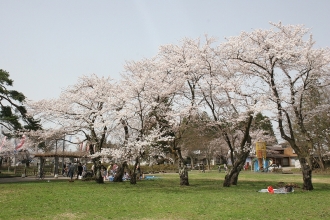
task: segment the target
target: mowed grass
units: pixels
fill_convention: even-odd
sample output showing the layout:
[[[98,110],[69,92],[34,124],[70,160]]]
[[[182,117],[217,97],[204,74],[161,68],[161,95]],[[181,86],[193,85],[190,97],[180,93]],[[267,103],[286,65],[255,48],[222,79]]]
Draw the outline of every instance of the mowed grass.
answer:
[[[272,174],[256,173],[248,171],[240,173],[238,185],[227,188],[222,187],[224,173],[211,172],[201,173],[197,171],[190,171],[189,176],[190,186],[180,186],[178,174],[165,174],[153,175],[158,179],[138,181],[137,185],[132,185],[128,182],[119,183],[107,182],[103,184],[98,184],[93,181],[85,181],[77,180],[71,183],[66,180],[35,181],[31,178],[31,182],[11,183],[0,183],[0,219],[159,219],[282,219],[330,219],[330,175],[313,175],[314,191],[304,191],[300,188],[295,188],[295,193],[285,194],[278,194],[258,193],[257,191],[270,185],[275,188],[279,182],[292,183],[302,186],[302,176],[295,174]]]

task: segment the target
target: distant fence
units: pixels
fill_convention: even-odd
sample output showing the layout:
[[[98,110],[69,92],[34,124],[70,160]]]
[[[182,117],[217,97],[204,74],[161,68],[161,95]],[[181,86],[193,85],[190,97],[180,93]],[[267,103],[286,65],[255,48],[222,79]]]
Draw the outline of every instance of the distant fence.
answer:
[[[5,166],[1,166],[1,170],[4,171],[6,171],[12,173],[16,175],[20,175],[24,174],[26,176],[37,175],[38,169],[38,167],[34,166],[27,167],[23,166],[9,166],[11,167]],[[54,175],[54,167],[52,166],[45,166],[44,169],[44,174],[47,175]],[[58,169],[58,174],[61,174],[61,169]]]

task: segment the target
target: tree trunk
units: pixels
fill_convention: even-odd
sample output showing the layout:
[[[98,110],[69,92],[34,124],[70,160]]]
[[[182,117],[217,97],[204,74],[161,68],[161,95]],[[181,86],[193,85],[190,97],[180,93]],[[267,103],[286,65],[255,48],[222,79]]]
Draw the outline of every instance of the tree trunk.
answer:
[[[99,160],[95,161],[94,162],[95,178],[95,180],[96,182],[102,184],[100,183],[104,183],[104,180],[102,176],[101,165],[101,161]]]
[[[231,183],[231,176],[232,178],[234,171],[233,173],[231,169],[227,175],[226,175],[224,180],[223,187],[230,187],[231,186],[230,181]]]
[[[243,167],[247,157],[249,156],[250,151],[246,151],[248,152],[241,152],[238,156],[236,160],[231,169],[225,177],[224,184],[223,182],[223,187],[229,187],[232,185],[237,185],[238,179],[239,174]]]
[[[313,190],[312,177],[312,169],[311,164],[306,161],[306,158],[299,158],[299,159],[301,166],[302,173],[303,177],[303,189],[306,190]]]
[[[126,166],[127,168],[127,163],[126,161],[124,162],[120,165],[119,166],[113,180],[115,182],[123,182],[124,173]]]
[[[180,185],[189,186],[188,172],[187,167],[184,163],[183,161],[184,161],[181,153],[181,149],[180,148],[176,148],[175,150],[177,154],[179,160],[178,161],[178,165],[180,180]]]
[[[45,159],[42,157],[40,157],[40,163],[38,167],[38,173],[40,174],[42,169],[44,168]],[[45,173],[44,174],[45,176]]]
[[[229,173],[225,176],[225,179],[223,185],[225,187],[230,187],[232,185],[237,185],[238,180],[238,176],[240,172],[237,168],[232,168],[234,169],[231,169]]]
[[[134,169],[133,167],[133,172],[130,172],[130,183],[132,184],[136,184],[137,182],[137,167],[139,164],[139,159],[137,156],[135,159]],[[141,175],[140,173],[139,175]]]
[[[226,176],[223,185],[225,187],[230,187],[230,185],[237,185],[238,180],[238,176],[244,165],[246,160],[250,153],[250,150],[245,150],[246,147],[250,148],[251,144],[251,138],[249,134],[253,117],[254,116],[250,115],[247,122],[244,133],[244,136],[240,144],[240,150],[237,154],[235,158],[234,156],[235,156],[233,152],[233,146],[229,140],[228,136],[229,135],[225,134],[226,142],[227,142],[230,149],[231,149],[231,154],[230,152],[232,162],[234,161],[232,168]]]
[[[137,182],[137,174],[133,171],[134,172],[130,173],[130,183],[132,184],[136,184]]]
[[[179,171],[180,181],[180,185],[189,186],[188,171],[186,165],[183,165],[183,162],[180,159],[179,166]],[[180,165],[181,163],[182,165]]]
[[[243,165],[245,161],[246,160],[244,160],[243,164],[239,165],[235,172],[233,174],[230,180],[230,185],[237,185],[238,179],[239,174],[242,169],[243,169]]]

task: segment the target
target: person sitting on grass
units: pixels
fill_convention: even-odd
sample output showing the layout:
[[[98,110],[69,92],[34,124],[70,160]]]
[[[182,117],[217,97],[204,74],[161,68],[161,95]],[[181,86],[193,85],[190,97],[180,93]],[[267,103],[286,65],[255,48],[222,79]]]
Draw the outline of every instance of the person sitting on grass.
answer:
[[[124,181],[130,180],[130,177],[128,173],[126,172],[125,171],[123,178]]]

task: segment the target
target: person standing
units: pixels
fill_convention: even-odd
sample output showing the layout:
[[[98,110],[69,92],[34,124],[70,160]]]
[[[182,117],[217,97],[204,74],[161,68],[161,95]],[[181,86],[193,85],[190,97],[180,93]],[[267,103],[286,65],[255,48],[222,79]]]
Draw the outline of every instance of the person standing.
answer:
[[[78,179],[79,176],[82,176],[83,169],[83,165],[82,167],[81,163],[79,163],[77,168],[78,170],[76,179]]]
[[[73,180],[72,181],[75,169],[75,166],[73,164],[69,163],[68,177],[69,175],[71,183]]]
[[[86,162],[83,166],[83,171],[82,175],[84,176],[87,172],[87,169]]]
[[[205,167],[204,163],[200,166],[202,166],[202,172],[205,173]]]
[[[62,175],[65,176],[66,172],[66,164],[64,162],[63,166]]]

